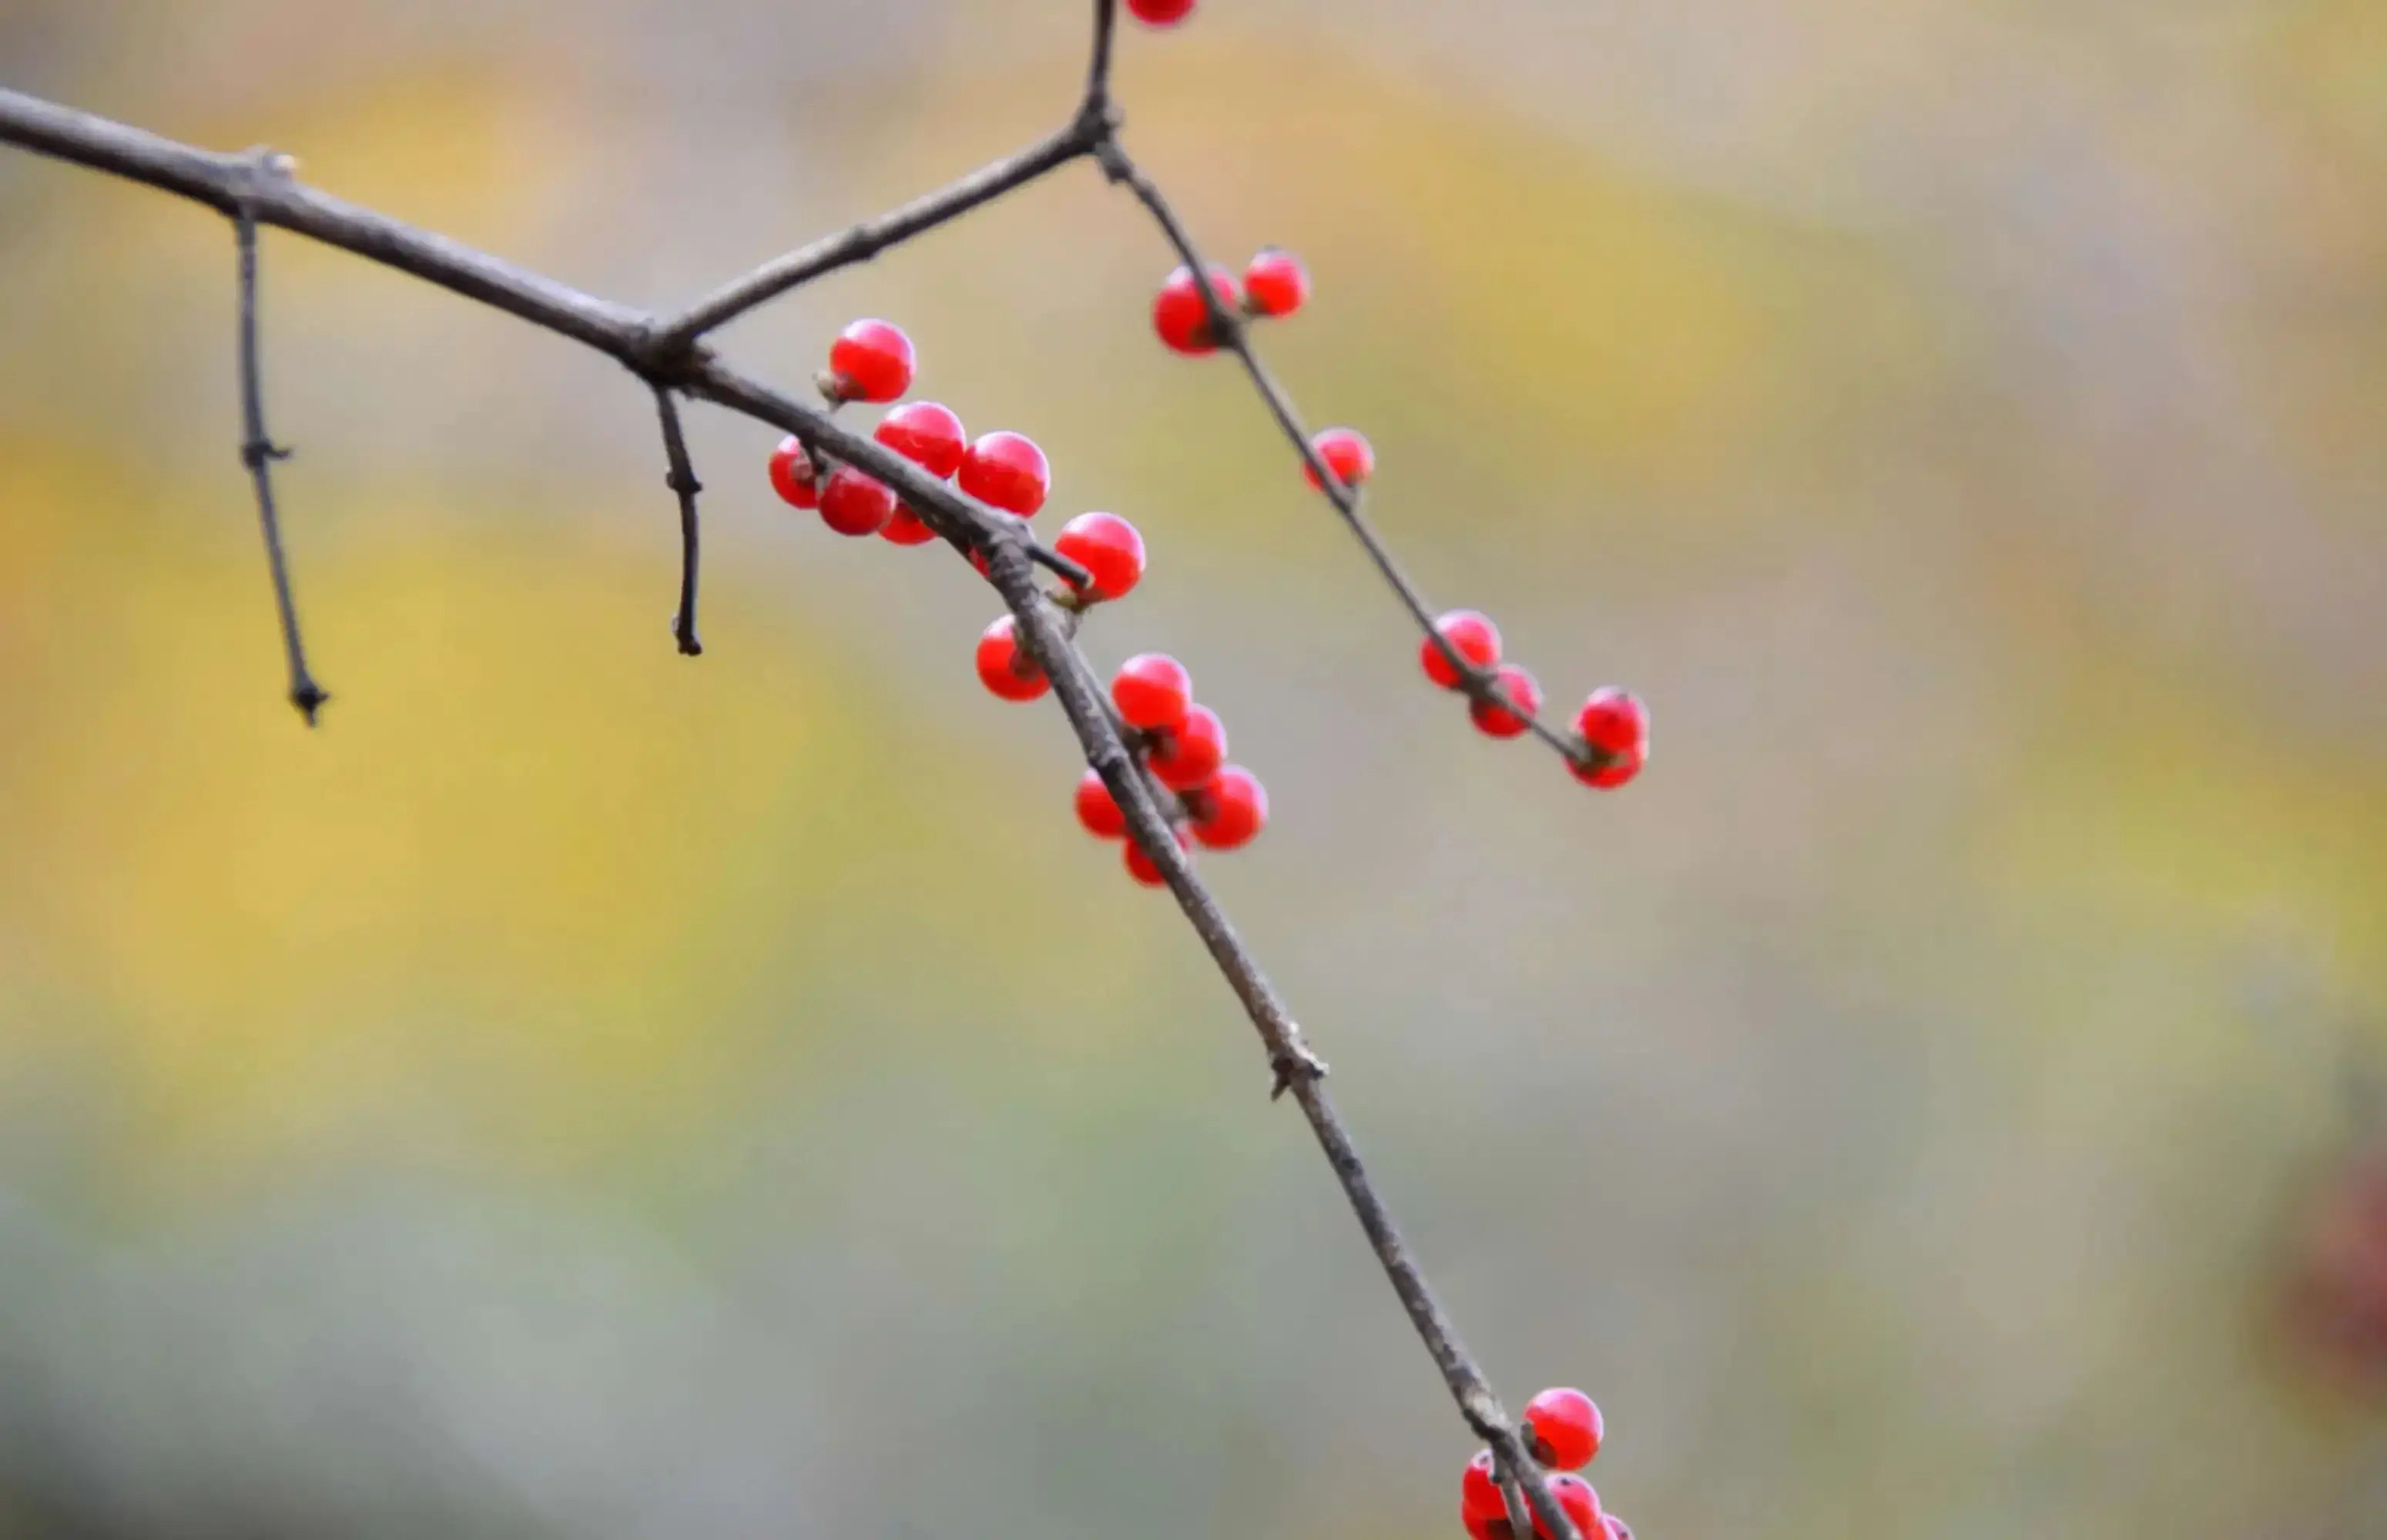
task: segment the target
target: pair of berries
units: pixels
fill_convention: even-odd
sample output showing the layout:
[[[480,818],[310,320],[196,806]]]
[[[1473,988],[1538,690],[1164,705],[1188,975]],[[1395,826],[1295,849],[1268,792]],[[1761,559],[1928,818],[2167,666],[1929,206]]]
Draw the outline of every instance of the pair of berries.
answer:
[[[1290,316],[1303,307],[1309,294],[1309,277],[1300,259],[1289,252],[1269,246],[1256,254],[1245,267],[1240,288],[1234,275],[1219,264],[1208,264],[1205,273],[1219,309],[1228,316],[1257,319]],[[1191,268],[1180,265],[1167,276],[1154,299],[1152,316],[1155,331],[1168,347],[1181,354],[1198,355],[1215,351],[1222,340]]]
[[[1171,829],[1181,850],[1194,840],[1210,849],[1231,850],[1251,842],[1267,824],[1268,802],[1265,787],[1246,768],[1226,763],[1227,735],[1216,712],[1193,701],[1190,674],[1175,658],[1149,652],[1128,660],[1109,687],[1114,707],[1141,741],[1143,764],[1152,778],[1177,795]],[[1098,838],[1125,839],[1129,832],[1127,817],[1098,772],[1089,768],[1076,789],[1073,805],[1081,826]],[[1133,840],[1127,840],[1123,854],[1127,869],[1139,883],[1157,887],[1166,881],[1159,868]]]
[[[1470,609],[1446,612],[1435,622],[1434,630],[1472,671],[1486,672],[1518,712],[1484,698],[1471,701],[1469,713],[1477,727],[1490,737],[1507,738],[1525,733],[1543,704],[1542,689],[1534,675],[1520,665],[1502,662],[1503,643],[1498,628],[1487,616]],[[1610,686],[1594,691],[1577,715],[1574,728],[1581,746],[1570,762],[1571,772],[1584,783],[1602,789],[1616,788],[1634,778],[1645,764],[1649,742],[1647,710],[1632,693]],[[1434,684],[1448,689],[1463,689],[1468,682],[1432,637],[1420,644],[1422,670]]]
[[[1019,434],[999,430],[970,441],[957,414],[936,401],[914,401],[893,408],[874,430],[875,439],[940,480],[954,479],[966,496],[1024,519],[1041,510],[1050,491],[1051,471],[1045,455],[1033,441]],[[935,532],[887,486],[851,465],[835,465],[824,475],[800,440],[790,435],[778,445],[769,462],[770,480],[778,496],[793,507],[817,510],[828,528],[850,536],[879,536],[898,545],[920,545],[935,537]],[[899,327],[867,318],[849,324],[834,343],[819,385],[831,403],[895,401],[911,386],[916,363],[912,342]]]
[[[1596,1490],[1576,1472],[1597,1457],[1604,1436],[1604,1423],[1597,1405],[1580,1390],[1555,1387],[1539,1393],[1526,1407],[1522,1432],[1529,1452],[1536,1461],[1560,1472],[1547,1480],[1548,1489],[1583,1540],[1632,1540],[1632,1531],[1622,1521],[1604,1512]],[[1462,1476],[1460,1517],[1471,1540],[1513,1540],[1513,1527],[1490,1449],[1484,1449],[1471,1458]],[[1550,1532],[1537,1513],[1533,1525],[1540,1540],[1551,1540]]]

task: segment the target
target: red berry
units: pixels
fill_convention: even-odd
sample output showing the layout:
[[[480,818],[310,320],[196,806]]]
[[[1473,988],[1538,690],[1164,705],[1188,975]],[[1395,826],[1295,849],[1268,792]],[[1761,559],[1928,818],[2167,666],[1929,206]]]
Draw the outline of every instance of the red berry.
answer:
[[[1140,20],[1148,25],[1158,27],[1172,26],[1183,20],[1194,8],[1197,0],[1128,0],[1128,9]]]
[[[1247,266],[1244,277],[1246,309],[1257,316],[1280,317],[1291,315],[1300,309],[1309,295],[1309,277],[1300,259],[1289,252],[1269,246],[1257,253]]]
[[[1461,1517],[1470,1521],[1506,1519],[1507,1513],[1504,1495],[1497,1483],[1496,1463],[1491,1451],[1487,1449],[1479,1452],[1469,1463],[1462,1477]]]
[[[1192,702],[1190,675],[1183,665],[1166,654],[1137,654],[1121,666],[1111,686],[1112,699],[1121,715],[1130,726],[1167,731],[1176,729],[1184,720]]]
[[[1581,1540],[1598,1540],[1605,1532],[1602,1510],[1595,1489],[1581,1477],[1569,1473],[1560,1473],[1547,1478],[1549,1491],[1572,1523]],[[1554,1540],[1552,1533],[1537,1513],[1534,1518],[1534,1531],[1544,1540]]]
[[[878,532],[889,521],[896,506],[895,495],[885,485],[849,466],[840,466],[832,473],[821,490],[819,511],[825,524],[840,534],[859,537]]]
[[[1138,882],[1150,887],[1163,886],[1166,880],[1158,865],[1148,857],[1139,844],[1131,839],[1126,842],[1124,859],[1127,870]],[[1187,839],[1181,829],[1172,832],[1181,851],[1185,848]]]
[[[1193,836],[1207,848],[1229,851],[1248,843],[1265,827],[1269,805],[1264,786],[1246,768],[1231,764],[1223,767],[1208,784],[1188,797],[1194,817],[1191,826]]]
[[[1375,464],[1372,448],[1365,436],[1353,428],[1338,427],[1323,430],[1313,437],[1312,448],[1345,487],[1356,489],[1370,479]],[[1305,466],[1305,473],[1313,487],[1322,488],[1322,484],[1314,470]]]
[[[1585,1394],[1574,1388],[1551,1388],[1537,1394],[1526,1406],[1523,1418],[1529,1446],[1537,1460],[1560,1471],[1577,1471],[1596,1458],[1603,1439],[1604,1422],[1598,1407]]]
[[[1190,269],[1181,265],[1171,271],[1155,297],[1152,319],[1156,333],[1168,347],[1182,354],[1195,355],[1212,352],[1219,345],[1210,315]],[[1211,289],[1221,309],[1231,315],[1240,301],[1232,275],[1224,268],[1212,263],[1206,270]]]
[[[1188,710],[1181,726],[1168,732],[1150,755],[1149,764],[1156,777],[1171,789],[1184,791],[1202,786],[1217,775],[1225,759],[1227,740],[1222,723],[1214,710],[1196,704]]]
[[[960,419],[951,410],[932,401],[913,401],[896,407],[879,423],[873,435],[879,443],[920,466],[931,475],[940,479],[951,478],[961,464],[967,440]]]
[[[922,520],[906,505],[899,504],[886,524],[878,531],[882,537],[900,546],[915,546],[926,543],[938,537],[935,530]]]
[[[1075,811],[1081,825],[1092,834],[1103,839],[1118,839],[1126,836],[1128,827],[1125,815],[1097,771],[1088,768],[1075,792]]]
[[[1462,1508],[1461,1517],[1463,1524],[1471,1540],[1512,1540],[1513,1529],[1506,1518],[1483,1519],[1471,1516]]]
[[[1610,687],[1595,691],[1578,715],[1575,728],[1585,741],[1590,763],[1572,764],[1570,768],[1579,780],[1598,789],[1612,789],[1632,780],[1645,765],[1648,748],[1648,723],[1645,706],[1629,692]]]
[[[898,399],[911,385],[915,366],[915,352],[910,339],[900,328],[880,320],[864,319],[850,323],[832,345],[828,360],[833,388],[839,399],[887,402]]]
[[[1019,646],[1015,632],[1013,617],[1006,615],[996,620],[982,634],[976,650],[976,665],[980,679],[991,692],[1002,699],[1014,701],[1032,701],[1046,693],[1050,682],[1032,658]]]
[[[1050,486],[1050,469],[1045,455],[1033,441],[1017,433],[999,431],[983,435],[968,448],[959,466],[959,486],[965,493],[995,508],[1026,517],[1033,515],[1043,506]]]
[[[1515,664],[1503,664],[1496,673],[1495,681],[1525,715],[1521,716],[1487,701],[1471,702],[1471,716],[1479,729],[1490,736],[1505,738],[1518,736],[1528,730],[1530,717],[1538,713],[1543,700],[1539,685],[1530,673]]]
[[[1434,622],[1434,627],[1466,661],[1481,670],[1497,666],[1502,655],[1502,639],[1497,625],[1487,617],[1472,610],[1455,610],[1445,613]],[[1427,676],[1444,688],[1458,688],[1462,680],[1431,637],[1421,642],[1421,661]]]
[[[1146,566],[1145,548],[1140,533],[1126,520],[1107,512],[1086,512],[1067,522],[1054,543],[1055,551],[1085,567],[1092,581],[1084,594],[1089,602],[1122,598],[1139,583]]]
[[[1603,1512],[1602,1522],[1609,1540],[1635,1540],[1634,1534],[1629,1525],[1612,1513]],[[1598,1537],[1585,1537],[1585,1540],[1598,1540]]]
[[[820,489],[814,464],[800,440],[791,435],[784,438],[773,452],[768,462],[769,479],[777,494],[789,505],[802,509],[813,509],[818,507]]]

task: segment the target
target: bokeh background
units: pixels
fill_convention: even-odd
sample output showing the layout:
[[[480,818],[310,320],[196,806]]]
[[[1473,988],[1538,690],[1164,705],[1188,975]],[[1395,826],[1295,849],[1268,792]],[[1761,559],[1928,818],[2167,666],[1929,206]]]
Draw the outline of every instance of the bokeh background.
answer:
[[[1315,307],[1262,339],[1315,420],[1363,425],[1382,456],[1374,511],[1436,599],[1491,609],[1561,707],[1612,680],[1653,701],[1659,750],[1643,782],[1596,797],[1528,746],[1489,744],[1416,675],[1413,638],[1231,369],[1165,355],[1144,318],[1168,257],[1147,221],[1085,166],[738,326],[729,352],[795,385],[850,316],[896,317],[921,341],[923,392],[1042,441],[1058,467],[1054,515],[1111,507],[1146,530],[1156,571],[1090,649],[1179,650],[1275,798],[1269,837],[1205,868],[1335,1067],[1338,1093],[1448,1303],[1509,1396],[1580,1382],[1610,1415],[1598,1484],[1645,1536],[2387,1536],[2386,1245],[2363,1185],[2387,1013],[2387,11],[2368,0],[1613,4],[1585,0],[1207,0],[1186,29],[1123,36],[1128,138],[1222,259],[1279,241],[1312,262]],[[991,596],[941,552],[838,540],[767,495],[764,429],[697,412],[709,548],[701,661],[670,647],[676,536],[648,398],[615,368],[518,323],[283,234],[265,239],[271,409],[304,615],[334,704],[313,735],[289,712],[236,436],[230,235],[203,210],[8,152],[0,179],[0,1534],[32,1536],[1448,1536],[1468,1441],[1317,1155],[1181,922],[1071,822],[1075,748],[1055,713],[985,698],[967,661]],[[1060,120],[1081,72],[1085,6],[1058,0],[0,0],[0,80],[208,145],[290,149],[310,181],[630,302],[659,307],[1025,142]]]

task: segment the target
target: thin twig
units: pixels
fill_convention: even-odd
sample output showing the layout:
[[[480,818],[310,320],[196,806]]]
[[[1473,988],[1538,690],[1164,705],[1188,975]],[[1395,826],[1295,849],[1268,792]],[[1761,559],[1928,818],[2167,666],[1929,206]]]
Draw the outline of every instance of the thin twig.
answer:
[[[1080,114],[1080,119],[1103,117],[1110,104],[1110,81],[1116,24],[1117,0],[1094,0],[1093,30],[1090,61]]]
[[[239,453],[253,484],[274,594],[287,671],[287,698],[311,728],[318,723],[320,710],[330,698],[309,672],[285,554],[271,472],[272,461],[289,459],[292,451],[272,441],[264,419],[260,353],[257,233],[255,221],[244,211],[234,214],[238,257],[239,320],[238,353],[244,427]]]
[[[686,443],[677,408],[667,386],[656,385],[653,389],[669,467],[665,484],[677,497],[682,541],[681,584],[673,629],[680,653],[690,657],[702,654],[696,620],[700,561],[700,524],[697,499],[701,489]]]
[[[1086,756],[1126,816],[1130,835],[1156,865],[1260,1037],[1280,1094],[1289,1091],[1302,1110],[1396,1294],[1470,1426],[1513,1471],[1533,1471],[1516,1430],[1426,1281],[1323,1087],[1325,1069],[1252,953],[1187,861],[1137,761],[1119,738],[1103,694],[1056,608],[1033,581],[1029,563],[1036,561],[1079,586],[1092,581],[1082,569],[1029,540],[1017,526],[814,407],[729,369],[697,346],[663,352],[652,318],[284,179],[245,192],[241,162],[86,114],[0,89],[0,140],[188,196],[241,220],[285,227],[509,312],[614,358],[659,389],[673,387],[796,434],[813,453],[842,459],[884,482],[952,544],[985,553],[990,574],[1036,662],[1044,669]],[[1556,1540],[1581,1540],[1537,1476],[1522,1481],[1525,1496]],[[1107,115],[1081,114],[1080,121],[1109,125]]]

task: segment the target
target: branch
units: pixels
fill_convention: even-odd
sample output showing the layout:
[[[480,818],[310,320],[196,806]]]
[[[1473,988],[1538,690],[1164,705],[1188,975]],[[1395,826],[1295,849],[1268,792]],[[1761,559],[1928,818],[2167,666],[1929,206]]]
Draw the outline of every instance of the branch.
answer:
[[[257,232],[254,221],[242,211],[234,217],[238,254],[239,322],[238,352],[244,426],[239,453],[253,483],[274,593],[288,676],[287,697],[311,728],[329,696],[309,673],[290,580],[271,473],[271,462],[289,458],[292,451],[271,441],[264,420],[259,333]],[[256,165],[260,174],[281,174],[286,170],[286,160],[260,154]]]
[[[700,533],[697,497],[701,490],[687,447],[676,406],[667,387],[657,385],[654,392],[669,469],[665,484],[677,497],[682,541],[682,570],[678,602],[673,630],[681,654],[698,656],[703,651],[697,631],[696,615],[700,557]]]

